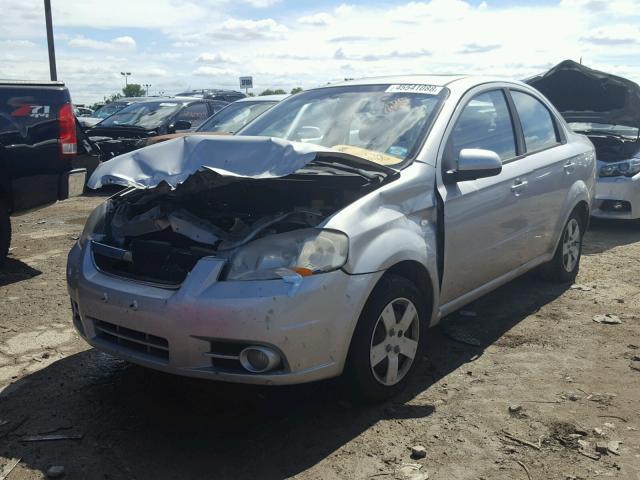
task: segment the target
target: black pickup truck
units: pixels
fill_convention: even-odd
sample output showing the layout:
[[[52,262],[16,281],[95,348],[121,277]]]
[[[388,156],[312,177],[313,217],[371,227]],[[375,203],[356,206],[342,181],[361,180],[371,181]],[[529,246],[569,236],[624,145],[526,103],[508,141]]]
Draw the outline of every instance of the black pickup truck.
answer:
[[[0,264],[4,260],[8,252],[11,236],[10,216],[26,212],[82,193],[86,176],[86,168],[76,168],[79,153],[84,156],[89,155],[91,149],[74,115],[69,91],[62,82],[0,81]]]

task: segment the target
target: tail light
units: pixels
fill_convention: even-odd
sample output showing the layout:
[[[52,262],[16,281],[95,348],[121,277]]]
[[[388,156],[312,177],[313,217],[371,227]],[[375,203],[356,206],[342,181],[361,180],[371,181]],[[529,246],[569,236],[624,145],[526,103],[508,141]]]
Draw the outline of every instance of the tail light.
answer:
[[[76,122],[71,103],[66,103],[60,108],[58,117],[59,125],[59,141],[61,158],[77,155],[77,145]]]

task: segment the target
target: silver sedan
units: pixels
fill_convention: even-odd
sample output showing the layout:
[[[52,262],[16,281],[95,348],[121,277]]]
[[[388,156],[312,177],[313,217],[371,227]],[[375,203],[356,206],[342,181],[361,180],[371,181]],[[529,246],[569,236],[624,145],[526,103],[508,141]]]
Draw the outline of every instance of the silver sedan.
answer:
[[[75,327],[90,345],[132,362],[179,375],[258,384],[293,384],[346,375],[354,392],[370,401],[389,397],[407,385],[422,355],[429,329],[445,316],[534,267],[552,281],[572,282],[578,272],[582,241],[593,201],[596,169],[593,145],[584,136],[573,133],[547,99],[525,84],[500,79],[457,76],[413,76],[352,81],[310,90],[286,99],[232,137],[188,136],[145,148],[101,164],[88,185],[120,184],[128,187],[95,210],[68,258],[67,277]]]

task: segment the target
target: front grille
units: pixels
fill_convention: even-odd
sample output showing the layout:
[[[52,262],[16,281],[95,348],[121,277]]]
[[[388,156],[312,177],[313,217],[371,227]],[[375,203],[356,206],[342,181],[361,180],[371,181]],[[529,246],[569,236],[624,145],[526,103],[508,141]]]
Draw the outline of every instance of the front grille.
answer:
[[[93,319],[95,329],[97,338],[106,342],[161,360],[168,361],[169,357],[169,348],[167,339],[157,336],[124,327],[100,320]]]

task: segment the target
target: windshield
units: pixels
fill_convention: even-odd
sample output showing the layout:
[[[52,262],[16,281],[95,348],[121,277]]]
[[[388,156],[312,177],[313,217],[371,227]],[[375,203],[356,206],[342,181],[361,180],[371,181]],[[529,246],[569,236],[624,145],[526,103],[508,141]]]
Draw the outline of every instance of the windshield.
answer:
[[[111,103],[103,106],[93,112],[92,116],[96,118],[100,118],[104,119],[122,109],[127,105],[123,103]]]
[[[144,102],[131,104],[112,115],[101,122],[99,126],[135,126],[150,129],[156,128],[162,125],[164,121],[176,113],[184,104],[180,102],[164,101],[160,102]]]
[[[292,141],[308,142],[358,156],[383,165],[396,165],[416,155],[424,137],[435,116],[444,92],[441,87],[421,85],[365,85],[361,86],[330,87],[307,91],[282,101],[239,132],[240,135],[270,136]]]
[[[200,132],[217,132],[234,133],[277,103],[278,102],[247,102],[239,102],[231,104],[211,117],[196,130]]]
[[[584,122],[571,122],[569,125],[573,131],[580,133],[596,132],[633,138],[637,138],[640,132],[638,128],[629,126]]]

